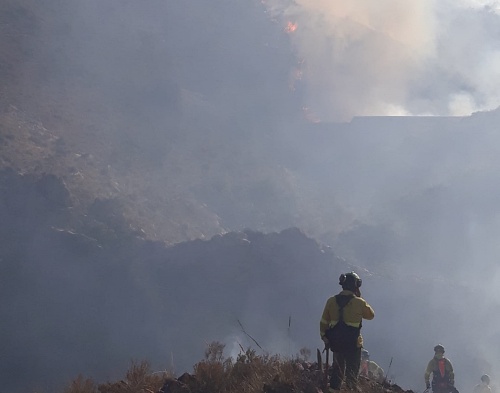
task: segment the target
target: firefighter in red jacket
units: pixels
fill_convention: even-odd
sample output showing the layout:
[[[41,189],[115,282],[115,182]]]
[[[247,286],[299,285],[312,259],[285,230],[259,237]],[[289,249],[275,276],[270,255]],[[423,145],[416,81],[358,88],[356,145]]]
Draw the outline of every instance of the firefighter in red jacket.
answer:
[[[432,391],[435,393],[443,393],[458,392],[454,386],[454,373],[452,364],[448,359],[444,357],[444,348],[440,343],[434,347],[435,356],[428,363],[424,376],[426,385],[426,389],[430,389],[432,385]],[[431,373],[433,375],[432,382],[431,386],[430,377]]]

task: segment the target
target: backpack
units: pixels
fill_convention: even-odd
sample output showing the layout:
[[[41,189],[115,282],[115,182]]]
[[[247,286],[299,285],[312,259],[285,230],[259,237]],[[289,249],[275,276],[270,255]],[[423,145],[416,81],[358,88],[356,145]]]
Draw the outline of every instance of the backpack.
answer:
[[[436,367],[433,371],[433,375],[432,384],[433,391],[446,389],[450,387],[449,373],[446,369],[446,358],[436,359]]]
[[[328,340],[330,348],[333,352],[351,352],[356,350],[358,346],[358,339],[361,327],[361,322],[359,327],[354,327],[346,324],[343,317],[343,309],[355,295],[336,295],[335,299],[339,308],[339,321],[332,327],[326,330],[325,334]]]

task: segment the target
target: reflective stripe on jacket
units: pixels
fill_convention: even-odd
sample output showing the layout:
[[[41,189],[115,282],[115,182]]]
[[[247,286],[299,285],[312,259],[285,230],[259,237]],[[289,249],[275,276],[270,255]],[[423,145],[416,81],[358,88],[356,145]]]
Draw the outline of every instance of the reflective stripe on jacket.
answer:
[[[362,319],[370,320],[374,318],[374,311],[372,308],[363,298],[354,296],[344,308],[343,311],[343,319],[346,324],[355,327],[359,327],[361,323]],[[320,323],[320,336],[323,337],[327,329],[334,326],[339,321],[339,308],[337,303],[335,297],[331,297],[327,300]],[[354,295],[353,291],[344,290],[339,293],[339,295]],[[358,341],[358,347],[362,347],[362,338],[360,334]]]
[[[447,372],[450,385],[454,386],[454,374],[453,367],[450,361],[441,354],[436,354],[432,360],[428,363],[424,376],[426,385],[430,380],[430,374],[436,373],[440,373],[438,363],[440,359],[445,359],[445,374]]]

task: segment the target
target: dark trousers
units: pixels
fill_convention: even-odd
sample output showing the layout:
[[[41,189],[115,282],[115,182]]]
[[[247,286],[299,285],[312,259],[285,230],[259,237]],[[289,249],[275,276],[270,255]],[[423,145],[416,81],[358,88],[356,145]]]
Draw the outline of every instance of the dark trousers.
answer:
[[[344,380],[348,389],[355,389],[357,385],[359,370],[360,370],[361,356],[361,348],[357,348],[356,350],[349,352],[333,352],[332,372],[330,380],[330,388],[337,390],[341,390],[340,389]]]
[[[444,387],[438,387],[433,384],[432,391],[434,393],[458,393],[458,390],[452,385],[451,385]]]

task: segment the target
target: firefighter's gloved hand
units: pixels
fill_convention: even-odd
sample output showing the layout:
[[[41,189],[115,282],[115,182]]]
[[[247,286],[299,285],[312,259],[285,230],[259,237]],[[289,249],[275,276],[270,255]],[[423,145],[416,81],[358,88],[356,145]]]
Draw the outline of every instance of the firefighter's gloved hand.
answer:
[[[426,389],[430,389],[431,386],[429,382],[427,382],[426,385]]]
[[[324,341],[325,347],[326,348],[330,347],[329,346],[329,342],[327,337],[325,336],[323,336],[322,339],[323,343]]]

